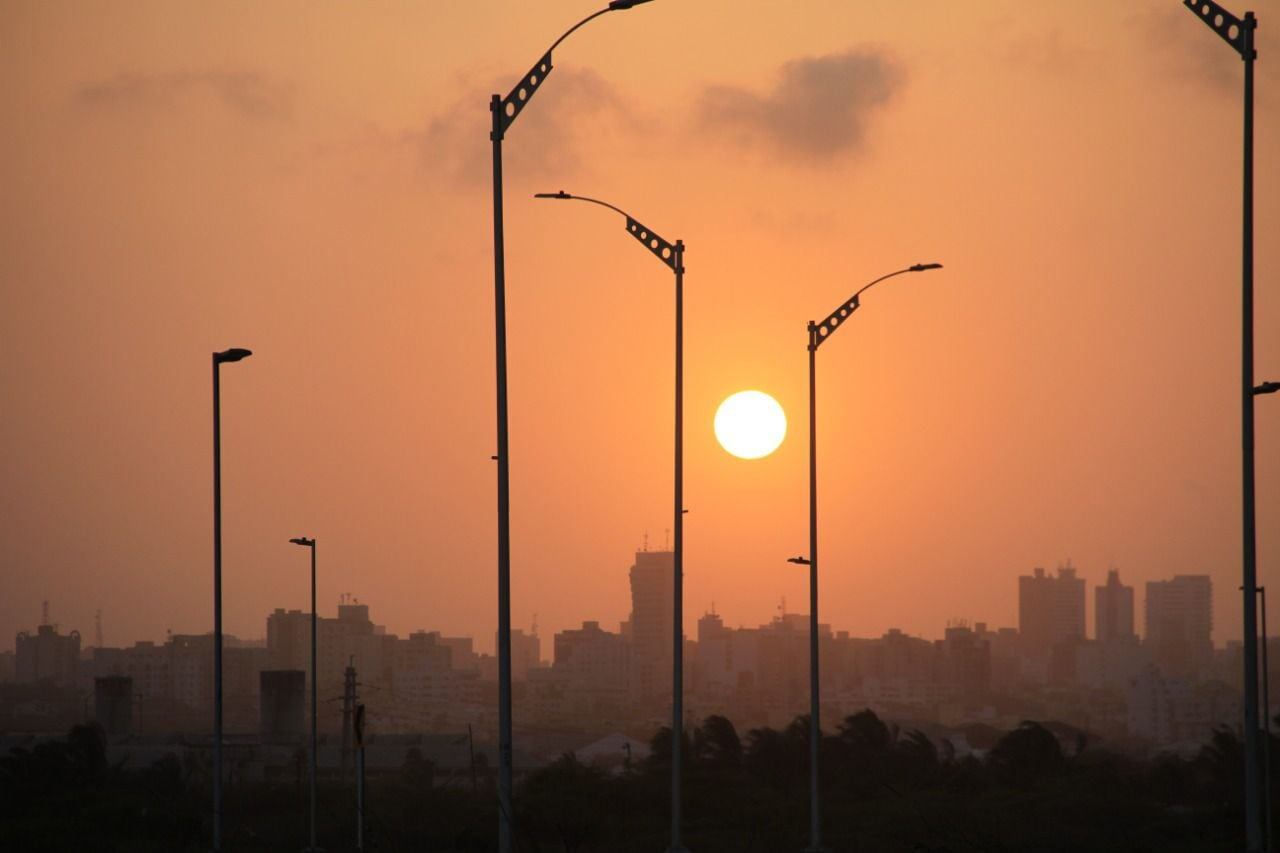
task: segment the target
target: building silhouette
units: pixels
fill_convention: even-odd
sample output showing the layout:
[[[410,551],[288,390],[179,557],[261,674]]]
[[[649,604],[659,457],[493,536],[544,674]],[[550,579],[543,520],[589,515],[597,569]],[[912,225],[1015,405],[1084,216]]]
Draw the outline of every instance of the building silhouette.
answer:
[[[1107,585],[1095,587],[1095,639],[1101,643],[1132,642],[1136,640],[1134,625],[1134,588],[1120,583],[1118,571],[1113,569],[1108,571]]]
[[[536,634],[527,633],[522,629],[512,629],[510,634],[512,678],[517,681],[527,680],[530,670],[541,666],[540,650],[541,652],[540,639]],[[495,632],[495,649],[497,645],[497,638]]]
[[[1176,575],[1172,580],[1148,582],[1146,586],[1146,643],[1155,662],[1166,675],[1191,673],[1209,662],[1212,656],[1212,583],[1208,575]]]
[[[633,698],[640,700],[670,697],[673,653],[673,599],[674,551],[640,551],[635,554],[635,561],[629,572],[632,608],[625,630],[629,635],[631,651],[630,686]]]
[[[126,676],[108,676],[94,679],[94,719],[108,735],[128,735],[133,729],[133,709],[134,691],[132,679]]]
[[[74,686],[78,677],[81,637],[77,630],[65,635],[59,633],[56,627],[46,621],[38,626],[34,635],[24,631],[17,634],[15,653],[15,681],[26,684],[46,682],[65,687]]]
[[[1047,660],[1054,647],[1067,640],[1085,638],[1085,584],[1083,579],[1076,576],[1076,570],[1069,565],[1058,568],[1056,577],[1047,575],[1043,568],[1035,568],[1032,576],[1019,576],[1019,630],[1026,654],[1034,659]]]

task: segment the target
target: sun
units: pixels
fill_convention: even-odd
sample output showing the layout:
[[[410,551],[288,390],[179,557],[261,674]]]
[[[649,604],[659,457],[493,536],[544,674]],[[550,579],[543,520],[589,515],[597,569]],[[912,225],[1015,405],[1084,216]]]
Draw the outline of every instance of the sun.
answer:
[[[767,456],[775,451],[784,439],[787,425],[784,410],[772,396],[757,390],[744,390],[731,395],[721,403],[714,417],[714,431],[718,441],[725,450],[734,456],[745,459],[757,459]]]

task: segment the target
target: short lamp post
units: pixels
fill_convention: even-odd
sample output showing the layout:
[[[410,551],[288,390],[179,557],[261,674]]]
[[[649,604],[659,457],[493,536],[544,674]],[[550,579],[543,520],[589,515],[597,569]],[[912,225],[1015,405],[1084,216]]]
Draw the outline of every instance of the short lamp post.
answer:
[[[810,843],[807,853],[817,853],[824,850],[821,839],[819,755],[821,734],[820,724],[818,559],[816,421],[816,353],[818,348],[860,305],[860,295],[881,281],[903,274],[940,269],[941,263],[918,264],[884,275],[864,286],[820,323],[808,322],[809,437],[809,555],[789,558],[788,562],[808,566],[810,599],[810,819]]]
[[[315,853],[319,850],[316,837],[317,809],[316,787],[318,739],[317,730],[317,625],[316,582],[316,542],[315,538],[297,537],[289,540],[291,544],[310,548],[311,586],[311,616],[310,623],[311,643],[310,666],[310,739],[309,762],[310,834],[308,852]]]
[[[675,409],[673,537],[673,653],[672,720],[671,838],[669,853],[686,853],[682,841],[682,818],[683,660],[683,502],[682,495],[683,473],[683,311],[684,245],[682,239],[670,243],[618,207],[597,199],[569,194],[562,190],[556,193],[539,193],[534,196],[541,199],[577,200],[597,205],[618,213],[624,218],[627,232],[673,271],[675,288]]]
[[[238,362],[252,355],[249,349],[234,348],[212,354],[213,427],[214,557],[214,732],[212,748],[213,800],[213,853],[222,853],[222,820],[223,684],[222,652],[223,648],[222,615],[222,544],[221,489],[220,406],[220,368],[222,364]]]

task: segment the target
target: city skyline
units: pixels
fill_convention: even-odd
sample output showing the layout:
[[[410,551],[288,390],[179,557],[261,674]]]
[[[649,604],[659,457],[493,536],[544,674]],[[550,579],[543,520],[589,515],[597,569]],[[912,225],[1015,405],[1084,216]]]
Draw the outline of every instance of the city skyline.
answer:
[[[1037,579],[1055,580],[1055,576],[1039,565],[1025,570],[1031,574],[1011,575],[1008,581],[1016,602],[1012,619],[980,618],[961,613],[948,617],[942,625],[930,631],[905,631],[907,635],[933,640],[942,639],[950,627],[982,624],[1017,629],[1045,652],[1060,639],[1070,636],[1107,642],[1126,636],[1124,631],[1108,633],[1099,623],[1101,595],[1112,590],[1113,583],[1128,594],[1112,615],[1129,628],[1134,639],[1147,640],[1150,634],[1151,608],[1159,606],[1152,593],[1168,595],[1164,590],[1181,588],[1185,582],[1212,584],[1212,576],[1202,573],[1181,573],[1139,582],[1112,566],[1107,570],[1105,582],[1093,582],[1068,559],[1053,571],[1079,585],[1071,595],[1078,596],[1079,631],[1065,630],[1040,638],[1023,630],[1025,583]],[[526,622],[515,621],[512,628],[525,636],[553,638],[564,631],[578,630],[586,623],[615,626],[626,635],[635,616],[636,596],[645,602],[649,617],[657,621],[640,644],[654,645],[655,657],[670,656],[670,591],[662,581],[669,573],[670,549],[635,550],[636,563],[631,567],[631,609],[619,619],[607,619],[586,610],[563,626],[541,624],[536,613]],[[165,637],[135,637],[125,642],[96,643],[101,623],[97,616],[88,631],[57,620],[51,602],[44,601],[41,618],[30,627],[20,628],[18,634],[34,635],[40,626],[50,626],[67,634],[79,633],[82,648],[120,648],[139,642],[157,642]],[[322,619],[332,619],[345,608],[378,609],[377,605],[343,592],[335,602],[320,604],[318,613]],[[686,611],[685,637],[695,636],[698,624],[708,615],[727,616],[713,599],[704,606],[695,604]],[[451,632],[430,621],[409,627],[377,623],[380,630],[400,637],[426,632],[448,636]],[[790,606],[784,596],[775,601],[772,613],[759,624],[785,616],[808,616],[807,612]],[[1211,608],[1205,632],[1215,648],[1224,648],[1239,642],[1235,637],[1218,638],[1216,619]],[[902,626],[888,625],[862,635],[824,618],[821,624],[834,631],[873,638],[889,631],[903,631]],[[459,636],[473,643],[475,653],[493,656],[492,638],[463,634]],[[265,626],[261,634],[227,635],[238,643],[266,643],[271,630]],[[288,614],[302,619],[308,615],[305,607],[273,606],[268,613],[268,627],[271,614]],[[653,576],[637,585],[636,566],[647,567]],[[199,636],[201,632],[168,628],[165,635]],[[726,627],[745,628],[751,620],[732,618]],[[1205,598],[1215,606],[1223,597],[1206,591]],[[547,663],[552,646],[544,644],[540,661]],[[1050,614],[1055,606],[1050,601],[1043,604]],[[1045,628],[1030,620],[1037,630]],[[13,650],[0,646],[0,653]]]
[[[990,2],[970,14],[935,1],[909,8],[709,1],[689,9],[658,3],[583,33],[518,131],[508,170],[512,319],[513,605],[516,625],[571,626],[584,601],[606,622],[625,613],[625,597],[601,567],[668,525],[669,294],[653,282],[652,261],[613,244],[613,224],[569,208],[550,213],[527,196],[562,184],[614,198],[689,242],[686,593],[691,618],[712,600],[750,625],[765,621],[779,598],[805,600],[805,577],[783,561],[804,548],[803,326],[850,287],[898,264],[941,258],[947,274],[882,291],[823,369],[823,619],[869,636],[893,624],[918,635],[959,615],[1009,625],[1017,602],[999,577],[1069,557],[1090,573],[1119,565],[1130,583],[1206,571],[1220,591],[1238,586],[1237,284],[1239,63],[1172,1],[1096,10]],[[99,9],[47,2],[6,8],[3,106],[26,120],[0,143],[6,227],[0,235],[0,383],[5,401],[0,501],[0,636],[13,636],[50,598],[62,623],[88,626],[101,608],[109,636],[150,636],[208,625],[208,352],[239,344],[256,350],[224,387],[226,630],[245,636],[267,601],[302,602],[307,584],[284,538],[303,529],[327,543],[320,600],[352,590],[409,629],[440,600],[434,621],[450,635],[493,636],[492,411],[487,178],[475,159],[490,90],[557,28],[541,10],[496,3],[426,6],[379,17],[342,9]],[[724,397],[749,387],[774,393],[791,419],[791,433],[772,457],[744,463],[715,446],[711,418]],[[1280,419],[1270,398],[1257,408],[1259,579],[1277,576]],[[1280,365],[1280,308],[1270,287],[1280,247],[1258,242],[1258,378]],[[1258,235],[1276,234],[1280,170],[1265,156],[1256,167]],[[1259,63],[1258,151],[1275,148],[1277,64]],[[1240,609],[1223,593],[1214,600],[1215,637],[1239,635]],[[1274,49],[1277,29],[1261,28],[1259,50]]]

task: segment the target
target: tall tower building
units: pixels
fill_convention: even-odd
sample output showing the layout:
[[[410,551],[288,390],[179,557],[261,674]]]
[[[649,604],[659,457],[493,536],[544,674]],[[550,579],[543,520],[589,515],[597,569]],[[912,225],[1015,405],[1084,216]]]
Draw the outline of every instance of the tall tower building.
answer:
[[[1076,570],[1069,565],[1057,568],[1057,577],[1046,575],[1044,568],[1035,568],[1032,576],[1019,576],[1019,629],[1025,650],[1030,656],[1046,660],[1054,646],[1067,638],[1085,638],[1085,580],[1076,576]]]
[[[1118,570],[1109,570],[1106,585],[1095,587],[1095,639],[1101,643],[1131,642],[1137,638],[1134,629],[1134,588],[1120,583]]]
[[[1156,662],[1166,674],[1183,674],[1191,671],[1212,657],[1212,583],[1208,575],[1177,575],[1172,580],[1149,582],[1146,587],[1146,640]]]
[[[632,654],[631,689],[635,698],[659,698],[670,695],[673,654],[673,607],[674,551],[640,551],[635,554],[635,562],[630,570],[630,581],[632,608],[629,623]]]

